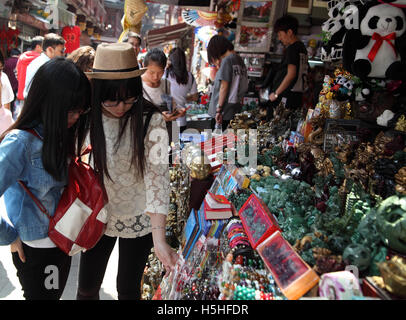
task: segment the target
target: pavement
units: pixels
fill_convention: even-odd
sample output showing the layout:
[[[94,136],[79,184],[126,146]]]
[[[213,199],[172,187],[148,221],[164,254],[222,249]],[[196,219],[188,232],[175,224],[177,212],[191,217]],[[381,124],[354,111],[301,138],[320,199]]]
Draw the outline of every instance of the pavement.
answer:
[[[24,300],[23,294],[21,288],[12,260],[9,246],[0,246],[0,300]],[[100,300],[117,300],[116,280],[118,261],[118,242],[117,242],[110,257],[110,258],[100,292]],[[78,273],[80,258],[80,254],[78,254],[73,257],[69,277],[64,291],[61,300],[76,300],[76,293],[78,277]],[[3,217],[7,217],[4,205],[3,196],[0,199],[0,215]]]

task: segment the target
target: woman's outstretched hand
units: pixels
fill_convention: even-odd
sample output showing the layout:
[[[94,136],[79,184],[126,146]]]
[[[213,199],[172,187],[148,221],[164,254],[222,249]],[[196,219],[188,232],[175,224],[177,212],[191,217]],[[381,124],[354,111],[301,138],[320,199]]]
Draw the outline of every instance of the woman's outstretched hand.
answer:
[[[165,269],[166,273],[167,273],[171,272],[174,268],[179,257],[178,256],[174,249],[172,249],[166,241],[158,241],[156,244],[154,240],[154,247],[155,253],[158,258],[162,263]]]

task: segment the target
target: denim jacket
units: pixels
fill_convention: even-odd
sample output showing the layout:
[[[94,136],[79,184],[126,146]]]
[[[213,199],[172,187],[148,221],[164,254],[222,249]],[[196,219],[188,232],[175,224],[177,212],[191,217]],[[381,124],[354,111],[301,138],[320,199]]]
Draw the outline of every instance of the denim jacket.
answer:
[[[13,130],[6,135],[0,145],[0,196],[4,195],[4,200],[8,216],[12,224],[12,226],[0,216],[0,245],[8,245],[15,241],[18,236],[23,241],[29,241],[41,239],[47,237],[49,222],[48,217],[42,212],[39,209],[32,199],[17,182],[21,179],[31,191],[45,207],[52,216],[62,194],[63,189],[66,185],[66,181],[57,181],[44,169],[42,161],[42,148],[43,142],[32,134],[23,130]],[[40,125],[34,128],[41,137],[43,136],[43,127]]]

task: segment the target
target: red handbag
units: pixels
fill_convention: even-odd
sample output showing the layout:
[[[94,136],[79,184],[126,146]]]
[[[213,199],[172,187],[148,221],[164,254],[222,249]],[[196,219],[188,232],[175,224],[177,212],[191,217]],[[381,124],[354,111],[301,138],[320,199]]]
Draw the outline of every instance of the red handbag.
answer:
[[[79,157],[71,161],[68,168],[68,184],[62,194],[55,212],[53,216],[50,215],[42,204],[20,179],[19,183],[35,202],[38,207],[49,219],[49,223],[48,236],[62,251],[71,256],[81,251],[85,251],[94,247],[103,235],[105,231],[108,219],[108,215],[105,206],[108,202],[107,192],[100,183],[96,174],[89,164],[83,163]],[[35,130],[27,130],[40,139],[42,139]],[[91,150],[90,144],[81,156],[88,154]]]

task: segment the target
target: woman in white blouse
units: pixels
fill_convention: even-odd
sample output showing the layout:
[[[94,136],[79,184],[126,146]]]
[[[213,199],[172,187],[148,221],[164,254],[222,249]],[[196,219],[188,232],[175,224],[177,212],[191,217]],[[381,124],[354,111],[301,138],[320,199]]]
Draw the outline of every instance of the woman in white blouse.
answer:
[[[186,112],[185,108],[178,107],[173,99],[170,81],[164,78],[162,78],[167,64],[167,58],[162,50],[155,48],[148,52],[144,59],[144,65],[147,69],[145,73],[142,76],[144,95],[145,98],[160,108],[165,119],[168,122],[172,121],[184,116]]]
[[[86,73],[92,82],[93,92],[90,133],[90,142],[93,148],[92,163],[104,182],[109,200],[106,208],[110,216],[105,234],[95,247],[81,255],[77,299],[99,299],[99,292],[110,255],[119,237],[119,260],[117,280],[118,299],[141,299],[140,284],[148,256],[153,245],[156,254],[167,270],[171,270],[176,263],[177,254],[167,243],[165,237],[166,217],[169,206],[169,173],[167,152],[168,136],[163,116],[155,106],[143,98],[140,74],[145,70],[139,70],[136,56],[131,45],[127,43],[115,43],[111,44],[100,44],[97,48],[92,72]]]
[[[197,84],[192,73],[187,71],[186,58],[184,51],[178,47],[171,50],[168,57],[168,66],[165,73],[165,78],[170,82],[171,88],[171,95],[177,107],[184,109],[186,104],[189,102],[198,100]],[[181,132],[185,131],[187,124],[185,115],[178,118],[177,121]]]

